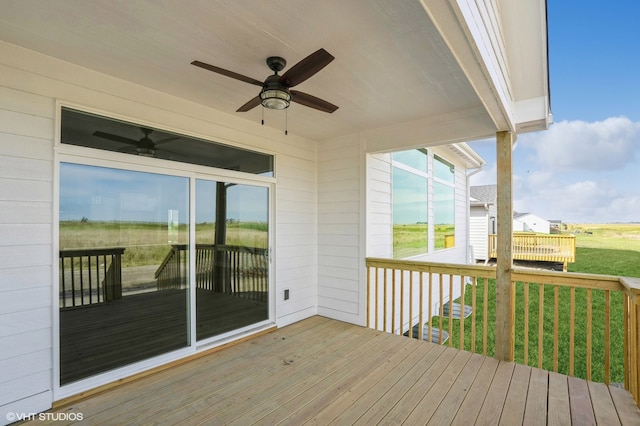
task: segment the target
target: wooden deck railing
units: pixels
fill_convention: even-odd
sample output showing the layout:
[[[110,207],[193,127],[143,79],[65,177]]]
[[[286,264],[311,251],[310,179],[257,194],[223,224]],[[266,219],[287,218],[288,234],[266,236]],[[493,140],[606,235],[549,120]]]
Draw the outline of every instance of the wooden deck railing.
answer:
[[[545,234],[541,234],[526,232],[513,233],[513,259],[518,260],[555,262],[563,263],[565,272],[569,262],[575,262],[576,243],[574,235]],[[497,255],[497,236],[493,234],[489,236],[489,257],[494,259]]]
[[[267,301],[268,293],[268,266],[267,249],[260,248],[226,245],[196,244],[196,287],[198,288],[230,294],[255,300]],[[188,258],[185,254],[188,245],[182,244],[173,246],[155,273],[159,289],[179,289],[186,288],[187,266]]]
[[[96,304],[122,298],[122,274],[121,259],[125,249],[120,247],[114,248],[79,249],[69,250],[59,250],[59,269],[60,277],[59,304],[60,308],[69,308]]]
[[[540,271],[515,268],[513,274],[514,305],[510,308],[515,319],[513,325],[515,362],[605,383],[617,382],[624,383],[640,407],[640,334],[640,279],[584,274]],[[492,266],[443,264],[368,258],[366,264],[368,269],[367,324],[371,328],[431,341],[447,332],[451,338],[444,344],[493,357],[495,320],[495,270]],[[471,309],[469,317],[457,317],[453,308],[453,301]],[[618,328],[611,324],[622,324]]]

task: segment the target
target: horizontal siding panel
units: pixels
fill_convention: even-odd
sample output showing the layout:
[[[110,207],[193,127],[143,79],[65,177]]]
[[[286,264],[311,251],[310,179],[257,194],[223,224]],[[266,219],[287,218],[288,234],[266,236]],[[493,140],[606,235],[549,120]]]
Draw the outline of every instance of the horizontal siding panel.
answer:
[[[4,133],[21,135],[45,139],[50,139],[54,134],[54,123],[52,118],[47,118],[30,115],[18,112],[0,109],[0,121],[2,124],[2,132]]]
[[[315,216],[288,212],[279,213],[277,223],[278,223],[284,226],[288,224],[306,224],[304,225],[315,227],[317,221],[316,220]]]
[[[358,247],[348,246],[337,246],[321,245],[318,249],[318,256],[339,256],[354,257],[358,257],[360,253],[360,249]]]
[[[354,251],[351,256],[345,256],[319,255],[318,264],[321,268],[325,266],[332,267],[349,269],[358,270],[361,265],[363,261],[358,255],[357,251]]]
[[[331,235],[318,235],[318,243],[322,245],[335,246],[347,246],[356,248],[359,247],[359,237],[355,236]]]
[[[0,109],[17,112],[25,114],[54,119],[55,115],[55,102],[52,98],[38,95],[0,85]]]
[[[340,223],[345,224],[359,224],[359,217],[358,213],[319,213],[319,222],[321,223],[336,224]]]
[[[18,379],[24,375],[27,375],[37,373],[44,371],[50,371],[52,368],[52,359],[50,349],[46,349],[8,359],[4,359],[0,365],[0,379],[4,382],[9,382]]]
[[[349,291],[353,293],[358,293],[359,287],[359,282],[349,279],[345,279],[332,277],[320,276],[318,283],[318,288],[329,289],[338,289],[345,290]],[[326,296],[326,289],[325,294]]]
[[[2,145],[2,151],[0,154],[12,157],[19,157],[40,160],[53,160],[53,143],[51,139],[45,139],[6,133],[0,134],[0,138]]]
[[[8,291],[4,291],[0,292],[1,297],[3,302],[0,306],[0,315],[5,315],[11,313],[15,313],[23,311],[30,311],[39,308],[52,307],[51,290],[51,286],[46,287],[38,287],[23,289],[19,289]]]
[[[359,191],[351,189],[347,190],[339,191],[318,191],[318,203],[337,202],[352,201],[358,203],[359,195]]]
[[[0,269],[0,294],[4,291],[8,291],[20,289],[24,289],[38,287],[45,287],[51,285],[51,278],[52,268],[49,264],[48,266],[44,266]]]
[[[33,266],[50,266],[52,261],[51,245],[32,245],[30,246],[24,246],[10,247],[0,246],[0,275],[3,268],[19,268]]]
[[[35,352],[51,349],[51,329],[40,329],[17,335],[0,338],[0,363],[5,360]]]
[[[337,182],[348,182],[352,181],[359,182],[359,177],[360,171],[356,167],[348,168],[341,167],[326,173],[323,169],[319,177],[318,181],[322,183]]]
[[[357,282],[359,278],[359,270],[350,268],[344,268],[340,267],[323,265],[319,271],[319,276],[337,278],[356,281]]]
[[[299,203],[316,204],[316,192],[310,192],[305,189],[286,188],[279,191],[276,198],[279,202]],[[309,211],[307,213],[311,215],[312,211]]]
[[[358,179],[350,179],[341,181],[339,180],[325,182],[320,186],[319,193],[328,194],[332,192],[353,191],[360,191]]]
[[[3,235],[0,239],[0,246],[14,246],[29,245],[52,244],[52,225],[48,224],[0,224],[0,235]]]
[[[27,309],[15,312],[4,314],[0,314],[0,338],[23,333],[44,328],[49,328],[52,326],[51,307],[40,307],[42,308],[27,310]]]
[[[0,383],[0,405],[2,405],[28,397],[51,389],[51,371],[43,371],[30,375],[26,375],[16,380]]]
[[[318,228],[320,233],[325,234],[355,235],[359,235],[360,224],[347,224],[341,223],[343,224],[330,224],[320,225]]]
[[[12,179],[0,178],[0,201],[5,201],[52,202],[52,183],[45,181],[32,181],[20,179]]]
[[[318,298],[318,302],[319,306],[318,310],[319,314],[331,317],[335,317],[337,316],[331,312],[335,311],[352,315],[357,315],[359,310],[358,311],[359,304],[356,302],[349,302],[335,298],[331,298],[319,295]]]
[[[2,213],[0,216],[0,224],[35,224],[52,223],[52,204],[48,202],[27,202],[5,201],[0,201],[0,210]]]
[[[359,299],[359,294],[356,292],[343,289],[339,288],[328,288],[319,286],[318,291],[318,297],[323,298],[337,300],[351,304],[357,304]]]

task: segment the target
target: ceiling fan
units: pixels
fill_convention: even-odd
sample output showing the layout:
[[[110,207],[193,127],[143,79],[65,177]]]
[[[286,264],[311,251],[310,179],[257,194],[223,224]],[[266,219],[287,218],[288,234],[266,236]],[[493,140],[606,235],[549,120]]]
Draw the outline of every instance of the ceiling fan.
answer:
[[[94,136],[110,140],[129,145],[131,146],[118,150],[122,152],[136,153],[137,155],[151,157],[156,157],[157,146],[169,142],[179,139],[181,137],[170,137],[155,142],[148,136],[154,131],[152,129],[144,127],[140,127],[140,130],[145,134],[141,139],[137,140],[114,134],[100,131],[96,131],[92,134]],[[162,150],[168,152],[172,151]]]
[[[276,56],[269,57],[265,60],[268,66],[275,73],[266,78],[264,82],[199,61],[194,60],[191,64],[213,72],[251,84],[258,86],[262,88],[259,94],[240,107],[236,112],[246,112],[261,104],[267,109],[287,109],[292,101],[323,112],[332,113],[339,107],[326,101],[311,95],[295,90],[291,90],[291,88],[307,80],[335,59],[325,50],[321,48],[300,61],[282,75],[277,74],[286,67],[286,59]]]

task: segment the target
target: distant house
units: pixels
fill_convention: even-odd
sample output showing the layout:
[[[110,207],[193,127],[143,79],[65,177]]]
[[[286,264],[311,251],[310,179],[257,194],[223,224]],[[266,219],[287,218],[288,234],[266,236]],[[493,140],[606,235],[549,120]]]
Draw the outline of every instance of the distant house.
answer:
[[[497,185],[470,186],[470,205],[469,228],[469,243],[472,249],[473,261],[484,260],[488,259],[488,236],[496,232],[497,228],[496,219],[497,216],[496,211]]]
[[[561,233],[563,224],[561,220],[551,219],[550,221],[549,219],[550,227],[550,232],[553,233]]]
[[[470,186],[469,243],[471,247],[472,255],[475,262],[488,259],[489,235],[497,233],[497,215],[496,211],[497,205],[497,185]],[[532,213],[514,213],[513,226],[513,232],[532,232],[549,234],[551,231],[551,222]]]
[[[515,232],[532,232],[550,234],[550,221],[549,221],[531,213],[514,213],[513,230]]]

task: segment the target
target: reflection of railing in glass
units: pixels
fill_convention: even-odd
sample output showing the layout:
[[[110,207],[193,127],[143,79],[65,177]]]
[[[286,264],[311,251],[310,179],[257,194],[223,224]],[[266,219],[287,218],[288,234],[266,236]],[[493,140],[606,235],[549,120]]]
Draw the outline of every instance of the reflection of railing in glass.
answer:
[[[268,293],[268,265],[267,250],[263,248],[225,245],[196,244],[196,288],[233,295],[254,300],[267,301]],[[183,253],[187,249],[187,245],[171,245],[173,246],[155,273],[159,290],[170,289],[181,289],[186,287],[186,258]]]
[[[126,248],[116,247],[114,248],[80,249],[72,250],[60,250],[60,289],[59,293],[60,301],[60,308],[67,308],[101,303],[122,298],[122,275],[121,258]]]

